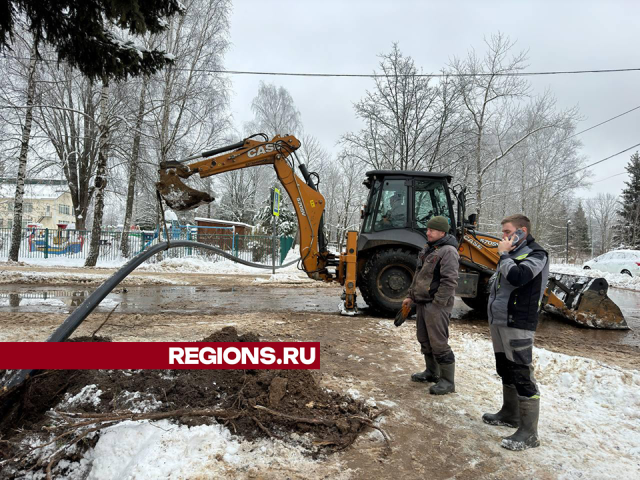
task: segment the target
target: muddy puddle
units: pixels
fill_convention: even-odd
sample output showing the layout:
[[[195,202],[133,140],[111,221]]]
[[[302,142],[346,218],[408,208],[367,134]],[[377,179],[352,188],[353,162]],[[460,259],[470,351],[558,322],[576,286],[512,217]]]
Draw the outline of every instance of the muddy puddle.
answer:
[[[293,291],[284,287],[252,286],[243,285],[226,287],[200,286],[135,287],[119,288],[107,296],[97,308],[97,312],[108,313],[117,306],[116,312],[123,314],[159,314],[163,313],[200,314],[226,314],[231,311],[276,313],[287,312],[310,312],[338,314],[339,289],[297,289]],[[609,289],[609,297],[620,306],[631,330],[627,331],[598,330],[580,327],[550,315],[543,314],[538,328],[539,335],[552,334],[558,336],[578,336],[597,343],[640,347],[640,292],[617,289]],[[92,289],[79,289],[73,286],[52,288],[17,284],[1,286],[0,291],[0,312],[26,313],[30,312],[69,314],[91,294]],[[465,322],[482,325],[487,322],[458,300],[453,311],[453,318]],[[366,304],[359,298],[359,307],[365,315],[369,314]]]
[[[119,288],[107,296],[97,308],[96,312],[109,312],[118,304],[118,313],[145,313],[149,314],[166,313],[200,314],[205,313],[228,313],[230,309],[236,309],[262,312],[303,311],[325,313],[338,312],[339,290],[329,289],[313,289],[292,292],[286,288],[254,287],[170,286],[168,287],[135,287]],[[79,305],[91,294],[93,290],[74,287],[35,287],[31,285],[9,285],[0,287],[0,312],[22,312],[69,313]],[[359,302],[360,308],[366,308],[366,303]]]

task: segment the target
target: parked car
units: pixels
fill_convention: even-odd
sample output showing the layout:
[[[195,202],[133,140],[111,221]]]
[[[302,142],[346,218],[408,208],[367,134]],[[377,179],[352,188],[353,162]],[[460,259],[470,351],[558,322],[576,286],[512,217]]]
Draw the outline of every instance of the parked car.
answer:
[[[606,272],[626,274],[630,276],[635,276],[640,275],[640,250],[613,250],[584,263],[583,268],[598,270]]]

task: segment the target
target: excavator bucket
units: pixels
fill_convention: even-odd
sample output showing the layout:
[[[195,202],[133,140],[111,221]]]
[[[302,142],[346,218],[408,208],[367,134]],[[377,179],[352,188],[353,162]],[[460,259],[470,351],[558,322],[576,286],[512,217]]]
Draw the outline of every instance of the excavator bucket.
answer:
[[[176,162],[162,162],[159,171],[160,181],[156,183],[156,188],[169,207],[174,210],[180,211],[189,210],[208,203],[215,199],[207,193],[196,190],[183,183],[182,178],[187,178],[193,173],[188,167]]]
[[[605,329],[630,329],[620,309],[608,296],[608,282],[603,278],[593,278],[551,273],[543,301],[543,307],[547,312],[560,315],[569,320],[586,327]]]

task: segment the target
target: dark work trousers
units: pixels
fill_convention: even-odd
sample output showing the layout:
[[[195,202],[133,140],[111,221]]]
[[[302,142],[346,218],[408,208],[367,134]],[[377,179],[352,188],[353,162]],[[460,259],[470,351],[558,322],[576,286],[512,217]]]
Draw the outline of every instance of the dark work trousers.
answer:
[[[436,360],[439,364],[449,364],[454,363],[455,357],[448,343],[449,335],[449,324],[454,302],[454,297],[451,297],[444,308],[436,303],[416,304],[417,323],[417,339],[421,346],[421,352],[425,355],[434,355]]]
[[[532,363],[532,354],[535,332],[527,330],[506,326],[490,324],[490,331],[496,359],[496,366],[497,372],[505,385],[512,385],[516,387],[519,396],[529,398],[539,398],[539,390],[534,375],[534,369]]]

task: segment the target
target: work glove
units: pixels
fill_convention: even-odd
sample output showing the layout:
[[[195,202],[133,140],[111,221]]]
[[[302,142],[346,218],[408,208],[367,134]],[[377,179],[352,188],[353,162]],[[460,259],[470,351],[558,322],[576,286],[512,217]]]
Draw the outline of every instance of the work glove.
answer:
[[[401,326],[406,320],[410,315],[412,310],[412,306],[403,304],[401,308],[397,313],[395,317],[394,324],[397,327]]]

